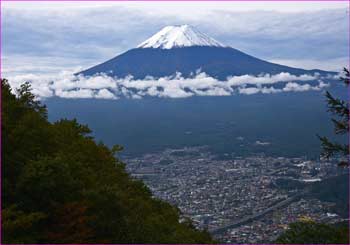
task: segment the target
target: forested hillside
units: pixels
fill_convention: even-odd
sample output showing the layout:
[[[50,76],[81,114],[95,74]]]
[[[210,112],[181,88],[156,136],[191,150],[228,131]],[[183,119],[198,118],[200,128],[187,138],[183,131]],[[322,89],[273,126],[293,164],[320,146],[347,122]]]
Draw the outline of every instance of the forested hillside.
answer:
[[[114,157],[119,148],[115,147],[111,150],[102,143],[96,143],[93,138],[89,136],[91,132],[86,125],[81,125],[75,120],[62,119],[54,123],[48,123],[46,108],[38,102],[30,91],[30,85],[24,84],[14,95],[6,80],[1,80],[2,94],[2,160],[2,243],[212,243],[212,239],[208,233],[196,230],[189,221],[179,223],[179,210],[165,202],[152,198],[150,191],[142,182],[131,178],[126,172],[124,164]]]

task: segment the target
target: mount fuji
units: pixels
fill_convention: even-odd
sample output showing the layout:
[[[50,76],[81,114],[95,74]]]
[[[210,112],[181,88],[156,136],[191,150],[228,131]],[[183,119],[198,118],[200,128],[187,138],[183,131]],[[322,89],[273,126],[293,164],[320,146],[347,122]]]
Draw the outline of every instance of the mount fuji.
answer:
[[[133,49],[127,51],[105,62],[78,73],[85,76],[91,76],[103,73],[109,76],[121,78],[132,75],[135,79],[142,79],[148,76],[151,76],[156,78],[175,75],[177,73],[181,73],[183,77],[191,77],[199,71],[204,72],[208,75],[219,80],[225,80],[229,76],[270,74],[271,75],[286,72],[296,75],[307,74],[313,75],[315,73],[325,74],[330,72],[318,70],[307,70],[276,64],[251,56],[231,47],[224,45],[189,25],[181,25],[177,26],[167,26]]]
[[[102,140],[111,146],[117,143],[125,146],[124,155],[138,155],[171,148],[176,149],[189,146],[208,146],[210,151],[220,154],[247,156],[257,153],[263,153],[267,155],[300,157],[305,156],[318,157],[320,152],[319,140],[315,135],[320,134],[329,137],[333,134],[333,126],[325,107],[323,89],[309,90],[313,83],[317,87],[320,79],[330,84],[327,90],[337,97],[347,98],[347,91],[330,76],[325,76],[331,72],[299,69],[271,63],[254,57],[219,42],[188,25],[168,26],[134,48],[110,60],[79,73],[97,83],[93,76],[104,73],[113,78],[118,78],[113,84],[120,82],[116,88],[108,89],[119,96],[119,100],[106,100],[86,98],[76,99],[53,97],[46,100],[49,109],[49,119],[54,121],[64,118],[78,118],[82,123],[87,124],[96,132],[95,136],[97,140]],[[296,75],[320,73],[320,76],[313,76],[316,80],[292,82],[301,86],[303,92],[253,93],[248,95],[237,92],[232,96],[195,96],[179,98],[150,96],[152,90],[140,99],[131,99],[120,96],[122,88],[136,94],[137,85],[152,84],[154,91],[163,92],[168,88],[171,93],[174,87],[183,90],[200,88],[207,86],[211,89],[212,83],[197,79],[196,73],[198,69],[219,81],[214,81],[215,86],[224,86],[229,83],[229,76],[251,75],[258,76],[263,73],[272,75],[286,72]],[[282,90],[290,83],[281,81],[271,84],[244,84],[245,90],[261,88]],[[195,77],[194,82],[190,79],[171,79],[177,72],[181,72],[182,77]],[[148,76],[159,77],[170,76],[169,80],[163,79],[142,79]],[[121,79],[131,74],[135,80]],[[255,142],[269,142],[269,145],[262,145]],[[157,88],[164,82],[164,86],[161,91]],[[181,85],[191,81],[191,86]],[[248,76],[248,80],[255,78]]]

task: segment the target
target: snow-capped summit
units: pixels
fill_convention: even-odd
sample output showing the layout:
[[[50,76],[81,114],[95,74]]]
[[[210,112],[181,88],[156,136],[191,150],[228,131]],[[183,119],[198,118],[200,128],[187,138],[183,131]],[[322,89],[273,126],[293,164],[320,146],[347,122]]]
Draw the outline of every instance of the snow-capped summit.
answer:
[[[199,31],[195,28],[189,25],[177,25],[173,26],[167,26],[151,37],[136,47],[139,48],[153,48],[170,49],[176,47],[204,46],[224,47],[224,45],[212,38]]]

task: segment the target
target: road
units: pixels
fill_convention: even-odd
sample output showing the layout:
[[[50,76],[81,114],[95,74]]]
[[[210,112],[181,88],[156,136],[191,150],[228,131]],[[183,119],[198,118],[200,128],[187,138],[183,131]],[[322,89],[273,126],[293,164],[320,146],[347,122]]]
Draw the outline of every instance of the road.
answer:
[[[287,205],[293,202],[304,194],[304,192],[297,194],[282,201],[277,203],[274,205],[262,211],[252,215],[246,217],[236,221],[234,221],[230,223],[217,228],[211,229],[208,231],[212,234],[219,234],[224,232],[228,229],[237,227],[250,222],[278,209]]]

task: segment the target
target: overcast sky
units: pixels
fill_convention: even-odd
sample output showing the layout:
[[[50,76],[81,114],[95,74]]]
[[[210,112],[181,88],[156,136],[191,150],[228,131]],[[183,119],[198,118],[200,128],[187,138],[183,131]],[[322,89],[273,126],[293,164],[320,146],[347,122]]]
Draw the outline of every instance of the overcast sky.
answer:
[[[349,10],[347,2],[188,2],[98,2],[52,3],[32,2],[2,2],[2,70],[5,77],[20,74],[52,74],[62,71],[75,71],[100,63],[136,46],[166,25],[183,24],[190,24],[224,44],[231,46],[256,57],[298,67],[337,70],[348,64],[349,46]]]

